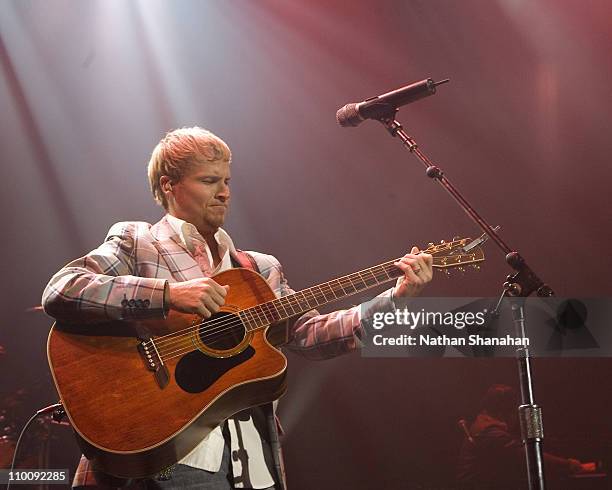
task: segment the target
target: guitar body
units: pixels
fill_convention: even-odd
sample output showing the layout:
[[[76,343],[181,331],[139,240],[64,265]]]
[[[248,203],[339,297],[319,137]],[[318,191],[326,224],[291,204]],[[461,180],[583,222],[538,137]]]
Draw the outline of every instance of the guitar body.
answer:
[[[180,460],[198,445],[206,435],[227,418],[243,409],[277,400],[285,391],[286,357],[271,344],[279,345],[284,342],[285,325],[246,331],[236,312],[276,299],[275,295],[261,275],[246,269],[232,269],[213,277],[219,284],[231,286],[221,312],[211,318],[212,325],[232,326],[235,341],[218,344],[218,338],[198,332],[199,316],[172,313],[166,320],[134,322],[115,322],[80,326],[56,324],[52,327],[48,341],[48,359],[58,393],[85,455],[99,470],[121,477],[143,477],[155,474]],[[168,337],[151,337],[155,346],[148,353],[164,350],[163,362],[156,362],[155,369],[147,364],[148,358],[141,348],[147,332],[157,322],[163,322],[179,333]]]

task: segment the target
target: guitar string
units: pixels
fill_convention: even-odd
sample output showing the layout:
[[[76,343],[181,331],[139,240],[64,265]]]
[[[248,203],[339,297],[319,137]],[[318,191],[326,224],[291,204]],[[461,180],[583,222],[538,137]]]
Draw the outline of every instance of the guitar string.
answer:
[[[203,328],[199,328],[197,334],[205,345],[210,345],[222,341],[224,337],[227,338],[226,332],[230,331],[235,327],[244,327],[243,323],[238,316],[234,322],[230,321],[226,324],[228,328],[217,329],[214,331],[205,330],[205,335],[201,335]],[[163,355],[160,353],[162,360],[168,360],[188,352],[195,350],[192,342],[188,346],[184,344],[189,341],[192,335],[182,335],[180,340],[171,346],[176,349],[169,352],[166,345]],[[260,328],[264,328],[274,323],[286,320],[292,316],[296,316],[297,314],[280,319],[275,319],[271,322],[264,314],[264,324],[256,326],[253,330]],[[373,287],[387,281],[393,280],[394,278],[389,277],[384,280],[368,287]],[[356,289],[345,296],[347,296],[364,291]],[[314,308],[307,302],[308,307],[303,307],[305,311]],[[339,298],[335,297],[332,301]],[[243,335],[240,342],[244,339]]]
[[[301,294],[306,298],[305,291],[311,290],[317,287],[321,290],[318,294],[324,297],[323,288],[328,288],[333,294],[333,288],[331,283],[338,283],[345,293],[344,286],[350,286],[354,291],[348,294],[353,294],[358,291],[355,285],[355,281],[348,276],[342,277],[311,288],[265,302],[255,306],[241,311],[248,311],[258,307],[271,307],[271,303],[276,301],[286,299],[288,302],[290,297]],[[223,318],[216,321],[207,320],[201,323],[192,325],[182,330],[161,336],[155,338],[157,346],[165,346],[177,338],[177,334],[193,330],[193,327],[203,326],[206,327],[212,326],[219,322],[223,322]],[[393,260],[375,267],[382,267],[386,275],[389,276],[388,271],[394,271],[398,268],[393,265]],[[256,315],[261,319],[261,315],[251,312],[252,318]],[[308,304],[308,300],[306,299],[297,302]],[[358,281],[366,284],[363,278],[358,279],[354,278]],[[316,295],[311,291],[311,296],[316,299]],[[378,280],[372,271],[370,272],[372,276]],[[287,311],[286,305],[280,305]],[[265,312],[262,312],[264,316],[264,320],[268,320],[265,316]],[[363,271],[349,275],[359,274]],[[336,296],[332,301],[338,297]]]
[[[389,268],[395,269],[394,262],[402,259],[397,259],[363,270],[349,275],[323,284],[318,287],[323,296],[325,300],[327,299],[323,291],[323,287],[328,287],[333,294],[333,289],[330,285],[334,282],[338,282],[345,293],[343,286],[343,282],[349,281],[354,290],[356,289],[352,280],[351,277],[355,276],[359,276],[359,280],[363,282],[363,277],[361,273],[370,273],[374,277],[377,282],[379,282],[374,274],[373,270],[377,268],[382,268],[384,273],[389,277]],[[465,239],[455,240],[446,244],[435,246],[432,245],[422,252],[430,252],[437,253],[439,248],[446,249],[452,249],[456,247],[455,242],[459,242],[461,244],[465,244]],[[177,331],[157,338],[158,340],[158,344],[161,346],[165,344],[168,345],[169,342],[178,340],[179,342],[181,335],[181,331]],[[267,306],[269,310],[272,305],[266,303],[270,303],[272,302],[267,302],[258,306]],[[189,332],[193,330],[193,326],[182,330]],[[207,326],[212,327],[216,322],[209,322]],[[281,302],[280,304],[287,313],[287,308]],[[261,310],[264,315],[264,319],[267,320],[265,313],[262,308]],[[311,290],[311,295],[316,298],[316,297]],[[308,304],[305,294],[303,294],[307,304]],[[254,320],[254,314],[255,313],[251,312],[252,316]],[[436,257],[433,260],[442,258],[440,257]],[[335,298],[331,299],[338,299],[334,292]],[[159,340],[164,338],[167,340]],[[313,288],[309,288],[310,290],[315,289]],[[260,314],[257,312],[258,316]]]
[[[225,322],[225,326],[232,325],[227,328],[219,328],[207,331],[205,336],[201,337],[202,341],[207,340],[209,344],[214,344],[222,340],[225,331],[229,331],[236,326],[243,326],[243,321],[238,317]],[[168,345],[165,346],[166,348],[162,356],[161,352],[160,354],[166,361],[167,360],[187,352],[194,350],[191,345],[186,349],[185,348],[184,342],[182,346],[178,345],[181,344],[189,334],[183,335],[172,346],[179,349],[169,352],[167,349]],[[275,322],[270,322],[264,312],[264,325],[258,325],[257,328],[262,328]],[[394,278],[388,277],[377,283],[379,284],[391,280]],[[465,263],[453,264],[450,266],[469,265]],[[208,325],[198,324],[203,328],[199,328],[200,331],[204,331],[204,327]],[[197,327],[192,325],[188,330],[194,331]],[[361,291],[357,289],[348,295],[351,295]],[[377,284],[366,286],[369,287],[375,287]],[[394,265],[390,270],[392,271],[396,269]],[[289,317],[281,319],[275,321],[281,321],[286,319]],[[306,303],[310,309],[311,307],[307,301],[306,302]],[[266,305],[263,303],[257,306]],[[389,275],[385,269],[385,273],[389,276]],[[287,298],[287,296],[278,299]],[[216,339],[212,342],[210,340],[212,339]],[[325,295],[323,295],[325,300],[326,300]],[[337,297],[331,300],[337,299]]]
[[[206,335],[199,337],[204,341],[226,331],[228,331],[237,326],[243,326],[244,322],[236,315],[224,321],[220,320],[216,322],[212,322],[206,321],[199,324],[193,325],[180,332],[187,332],[167,340],[161,345],[155,342],[158,351],[164,350],[164,353],[159,355],[165,356],[173,353],[175,351],[168,353],[167,348],[179,344],[197,330],[199,336],[203,331]],[[265,311],[262,311],[262,315],[258,315],[252,314],[252,319],[246,321],[249,323],[263,320],[265,325],[256,325],[260,328],[270,324],[275,321],[282,321],[298,314],[294,310],[292,315],[279,319],[274,318],[271,323]],[[366,288],[374,287],[378,285],[393,279],[386,273],[388,277],[383,279],[379,279],[375,277],[378,283],[369,285],[364,281]],[[304,300],[298,301],[298,305],[304,308],[303,311],[314,308],[304,296]],[[365,290],[356,288],[351,280],[351,287],[355,290],[345,295],[351,295]],[[301,293],[294,293],[294,294],[282,297],[276,299],[287,299]],[[256,306],[259,307],[268,305],[275,299]],[[320,295],[324,301],[328,301],[325,295],[322,291]],[[338,299],[334,292],[330,289],[331,293],[335,296],[331,301]],[[344,280],[344,285],[348,286],[348,282]],[[317,301],[317,296],[313,293],[312,295]],[[273,313],[270,307],[267,313]],[[214,324],[214,328],[207,328]],[[287,308],[283,307],[287,313]],[[295,309],[291,306],[291,310]]]
[[[343,277],[329,281],[320,285],[319,288],[323,286],[328,285],[333,282],[339,282],[347,280],[351,282],[350,276],[359,275],[363,272],[370,272],[378,267],[386,268],[393,265],[393,269],[397,268],[393,264],[401,259],[401,258],[389,261],[388,261],[377,266],[371,267]],[[420,253],[431,253],[429,252],[437,253],[441,249],[452,249],[456,248],[455,242],[458,242],[463,245],[467,239],[459,239],[440,245],[431,245],[426,249],[419,252]],[[192,330],[192,327],[203,325],[203,322],[197,325],[193,325],[184,329],[161,336],[155,338],[161,346],[164,342],[162,339],[173,340],[178,333]],[[276,300],[277,299],[287,298],[289,296],[285,296],[256,306],[261,306]],[[444,255],[443,257],[434,257],[434,266],[436,259],[444,259]],[[294,294],[304,293],[301,291]],[[468,254],[473,257],[475,254]]]
[[[166,335],[166,341],[159,344],[160,349],[165,351],[163,355],[168,355],[167,349],[172,345],[177,347],[186,337],[190,336],[192,332],[199,328],[200,332],[208,329],[205,336],[201,337],[203,341],[217,336],[222,332],[231,330],[235,326],[241,326],[245,323],[238,317],[233,317],[224,321],[220,319],[215,322],[206,321],[189,327],[181,331]],[[396,266],[393,265],[393,260],[380,266],[388,277],[381,280],[378,279],[371,270],[368,270],[376,280],[377,284],[368,285],[362,278],[360,280],[366,284],[366,289],[381,284],[390,280],[389,271],[396,271]],[[287,305],[282,304],[282,299],[289,300],[289,297],[304,292],[299,292],[292,295],[278,298],[256,306],[258,307],[268,306],[268,313],[272,313],[272,301],[281,300],[280,304],[287,314],[288,311],[286,306],[293,308],[288,302]],[[273,318],[271,323],[265,312],[262,307],[260,312],[263,314],[264,325],[258,325],[259,328],[272,323],[275,321],[282,321],[295,315],[299,314],[294,311],[292,315],[279,319]],[[341,284],[348,285],[347,281],[350,282],[351,287],[356,290],[347,295],[351,295],[361,291],[356,288],[350,277],[345,277],[335,280]],[[338,299],[328,282],[324,285],[319,286],[320,292],[323,296],[324,301],[328,301],[322,289],[323,286],[330,287],[330,292],[335,296],[331,301]],[[250,324],[253,320],[257,321],[262,319],[259,313],[257,313],[257,319],[252,311],[251,314],[252,319],[246,321]],[[297,302],[304,309],[303,303],[308,304],[308,308],[312,308],[304,293],[304,300]],[[467,263],[453,264],[454,265],[468,265]],[[316,295],[311,292],[311,295],[317,300]],[[180,332],[188,332],[180,335],[175,335]],[[174,353],[175,351],[170,352],[170,354]],[[241,310],[246,311],[251,309]],[[344,288],[342,288],[345,294]],[[213,326],[216,328],[211,328]]]

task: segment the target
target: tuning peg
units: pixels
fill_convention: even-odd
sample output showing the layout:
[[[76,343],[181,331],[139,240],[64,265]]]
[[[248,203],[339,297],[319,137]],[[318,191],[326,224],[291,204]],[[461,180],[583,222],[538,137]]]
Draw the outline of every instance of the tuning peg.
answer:
[[[430,247],[434,247],[434,243],[433,242],[429,242],[428,244],[428,248]]]
[[[474,264],[470,267],[472,267],[476,270],[480,270],[480,266],[476,264]]]
[[[450,276],[450,270],[446,269],[442,269],[444,273],[446,276]]]
[[[465,272],[465,268],[462,266],[461,266],[457,268],[460,272],[464,273]]]
[[[440,244],[445,244],[445,242],[446,241],[442,240],[441,239]]]

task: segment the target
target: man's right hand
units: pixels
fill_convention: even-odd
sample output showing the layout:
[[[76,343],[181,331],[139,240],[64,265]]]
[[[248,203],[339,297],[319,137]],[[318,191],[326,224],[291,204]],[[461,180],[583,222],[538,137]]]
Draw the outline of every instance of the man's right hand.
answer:
[[[225,302],[225,298],[230,286],[221,286],[211,278],[197,278],[185,282],[169,283],[165,298],[165,301],[169,308],[185,313],[195,313],[206,319],[218,312],[220,308]]]

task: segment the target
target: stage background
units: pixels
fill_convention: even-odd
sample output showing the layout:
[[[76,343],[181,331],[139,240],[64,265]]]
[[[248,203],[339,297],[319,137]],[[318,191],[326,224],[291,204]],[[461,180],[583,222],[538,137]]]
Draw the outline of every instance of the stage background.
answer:
[[[610,127],[612,66],[610,60],[612,6],[605,0],[326,1],[40,1],[3,1],[0,10],[0,93],[2,166],[3,278],[0,377],[3,400],[19,399],[10,416],[20,424],[36,408],[56,400],[46,363],[45,344],[51,319],[28,309],[37,305],[48,278],[65,263],[99,245],[111,224],[124,220],[157,221],[163,214],[149,195],[145,167],[152,148],[168,129],[201,124],[226,140],[233,150],[232,208],[226,227],[239,247],[277,255],[295,290],[401,255],[412,245],[480,232],[448,196],[424,175],[423,167],[374,121],[346,130],[335,124],[337,108],[427,77],[452,79],[437,95],[401,109],[399,119],[429,155],[491,224],[502,225],[502,236],[525,257],[536,272],[561,296],[611,297]],[[351,488],[427,488],[452,484],[453,466],[461,439],[455,423],[459,417],[471,417],[485,388],[494,381],[517,385],[514,360],[363,359],[357,354],[317,364],[290,354],[289,391],[281,403],[288,477],[292,490]],[[544,408],[548,448],[570,456],[610,460],[610,360],[536,360],[536,397]],[[426,291],[431,296],[495,296],[509,270],[500,252],[490,244],[482,271],[437,278]],[[78,452],[67,428],[55,427],[53,466],[75,465]]]

